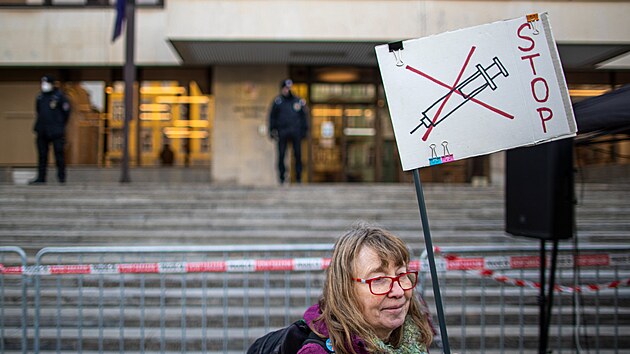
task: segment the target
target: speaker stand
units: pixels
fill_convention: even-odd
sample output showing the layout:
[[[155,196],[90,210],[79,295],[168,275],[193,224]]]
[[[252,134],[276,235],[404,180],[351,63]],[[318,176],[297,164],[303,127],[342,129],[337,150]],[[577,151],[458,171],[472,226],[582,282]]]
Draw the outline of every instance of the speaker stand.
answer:
[[[540,284],[539,307],[540,311],[539,320],[539,335],[540,339],[539,346],[539,354],[547,354],[550,321],[552,313],[553,301],[553,296],[555,288],[555,276],[558,252],[558,240],[556,239],[552,240],[552,258],[550,263],[549,286],[547,295],[545,295],[545,286],[546,280],[545,276],[546,270],[546,240],[541,239],[540,256]]]

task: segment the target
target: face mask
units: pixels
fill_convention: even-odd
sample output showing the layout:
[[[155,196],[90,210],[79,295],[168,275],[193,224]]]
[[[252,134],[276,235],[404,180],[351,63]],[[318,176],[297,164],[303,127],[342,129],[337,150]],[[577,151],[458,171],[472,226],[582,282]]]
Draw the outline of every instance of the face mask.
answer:
[[[42,82],[41,84],[41,88],[42,92],[51,92],[53,88],[53,85],[50,83],[46,82]]]

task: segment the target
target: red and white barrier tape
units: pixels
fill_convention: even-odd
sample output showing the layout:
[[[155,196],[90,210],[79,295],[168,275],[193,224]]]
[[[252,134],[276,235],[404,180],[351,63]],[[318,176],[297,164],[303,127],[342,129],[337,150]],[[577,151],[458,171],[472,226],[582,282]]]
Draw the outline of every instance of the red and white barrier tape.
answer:
[[[290,259],[239,260],[226,261],[192,262],[170,262],[148,263],[96,264],[56,265],[29,266],[25,267],[19,266],[6,267],[0,264],[0,274],[15,275],[25,274],[30,275],[52,275],[75,274],[145,274],[168,273],[186,273],[241,272],[284,271],[315,271],[327,269],[331,259],[321,258],[294,258]]]
[[[525,269],[535,269],[540,268],[540,256],[508,256],[488,257],[462,258],[452,254],[441,256],[439,248],[435,252],[441,257],[436,260],[436,268],[439,260],[443,262],[443,270],[460,270],[490,278],[501,283],[522,287],[540,289],[540,283],[522,279],[511,278],[504,275],[496,275],[494,270]],[[630,264],[630,257],[626,254],[589,254],[576,256],[558,256],[556,267],[561,268],[573,267],[575,263],[578,267],[601,266],[626,266]],[[601,290],[618,288],[622,286],[630,286],[630,278],[623,280],[617,280],[603,284],[593,284],[572,286],[554,285],[554,291],[567,293],[596,292]]]
[[[106,274],[126,274],[203,273],[286,271],[318,271],[325,270],[330,264],[330,258],[313,258],[215,261],[203,262],[178,262],[102,264],[53,265],[31,266],[5,266],[0,263],[0,275],[23,275]],[[474,272],[484,277],[489,277],[499,282],[525,287],[540,288],[539,283],[526,280],[509,278],[501,275],[495,275],[495,270],[536,269],[540,267],[540,258],[536,256],[499,256],[477,257],[460,257],[453,255],[440,256],[440,250],[436,247],[436,268],[441,271],[463,271]],[[597,266],[630,266],[630,254],[586,254],[575,257],[571,256],[558,256],[557,268],[566,268],[573,267],[574,262],[578,267]],[[606,284],[569,287],[557,285],[555,291],[566,292],[596,291],[630,285],[630,279],[614,281]],[[427,260],[410,262],[410,270],[421,270],[428,269]]]
[[[630,286],[630,278],[629,278],[622,281],[618,280],[603,284],[595,284],[572,286],[554,285],[554,292],[570,293],[595,292],[607,289],[613,289],[625,286]],[[483,270],[477,273],[484,277],[488,277],[498,282],[523,287],[527,287],[536,289],[540,289],[540,283],[521,279],[510,278],[503,275],[495,275],[493,270]]]

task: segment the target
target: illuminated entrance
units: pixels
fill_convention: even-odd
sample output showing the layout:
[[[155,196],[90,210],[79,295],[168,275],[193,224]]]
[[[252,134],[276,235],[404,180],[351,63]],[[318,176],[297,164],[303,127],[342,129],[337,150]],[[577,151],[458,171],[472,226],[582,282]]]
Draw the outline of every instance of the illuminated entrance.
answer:
[[[327,84],[320,83],[311,85],[311,158],[311,166],[312,182],[376,182],[377,141],[376,87],[372,84]]]
[[[189,86],[181,86],[175,81],[143,81],[139,90],[140,100],[138,107],[139,116],[131,120],[129,127],[129,155],[131,164],[146,166],[209,166],[211,157],[211,148],[210,139],[214,112],[212,96],[203,94],[195,82],[190,82]],[[124,84],[117,81],[113,86],[107,88],[108,100],[108,108],[102,134],[105,138],[105,144],[103,166],[115,166],[121,162],[123,150],[124,101]],[[138,131],[138,121],[140,126]]]

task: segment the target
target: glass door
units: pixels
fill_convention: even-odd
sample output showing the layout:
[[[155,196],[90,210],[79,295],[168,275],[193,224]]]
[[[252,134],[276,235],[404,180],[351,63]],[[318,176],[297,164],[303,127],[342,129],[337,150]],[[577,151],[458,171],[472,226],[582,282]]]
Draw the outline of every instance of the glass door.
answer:
[[[350,182],[375,182],[375,156],[376,152],[375,139],[376,135],[375,120],[375,111],[372,105],[345,105],[343,111],[343,117],[344,125],[343,134],[345,146],[344,180]]]
[[[375,138],[376,134],[375,121],[375,114],[373,106],[364,104],[314,104],[311,111],[312,122],[313,182],[375,182]]]
[[[377,140],[376,111],[376,92],[375,85],[370,83],[313,83],[311,87],[311,124],[312,182],[376,182],[376,144]]]
[[[311,131],[312,137],[312,182],[341,182],[343,179],[343,155],[342,151],[343,109],[343,105],[323,104],[317,104],[312,106],[311,112],[312,120],[312,127]]]

